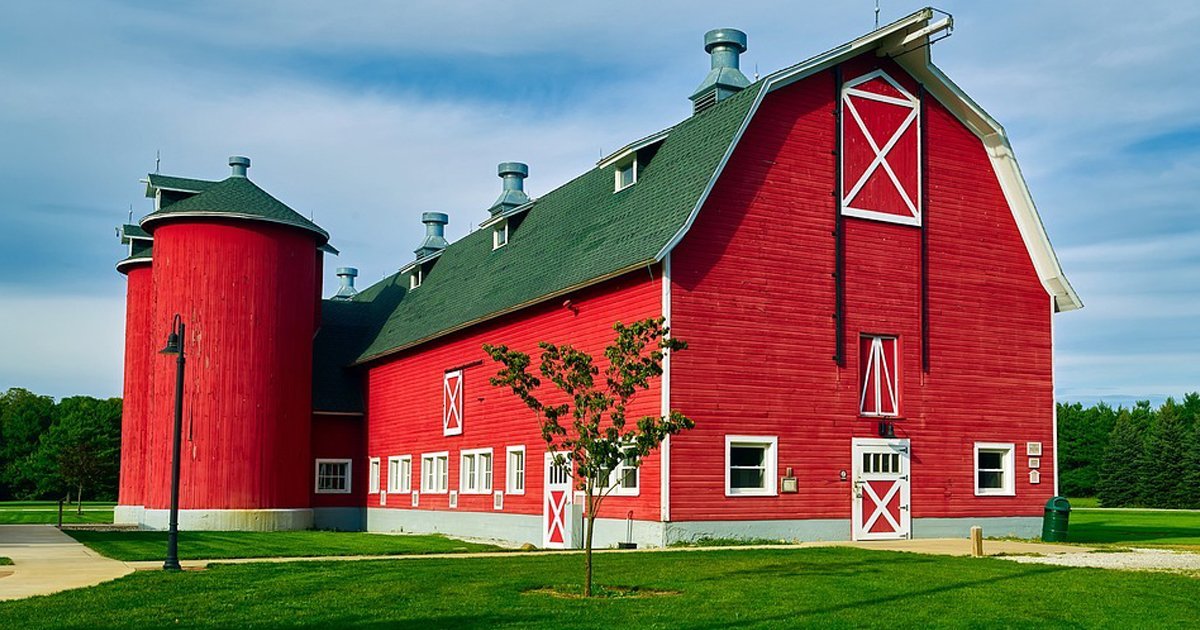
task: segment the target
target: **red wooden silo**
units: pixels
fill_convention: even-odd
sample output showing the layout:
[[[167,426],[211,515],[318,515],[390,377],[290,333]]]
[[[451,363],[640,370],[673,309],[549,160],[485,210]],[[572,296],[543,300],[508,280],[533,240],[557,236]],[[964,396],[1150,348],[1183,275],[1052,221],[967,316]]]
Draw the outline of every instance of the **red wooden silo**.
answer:
[[[122,243],[129,245],[129,256],[117,263],[117,270],[127,277],[126,329],[124,361],[124,384],[122,414],[121,466],[118,493],[118,505],[114,512],[114,520],[118,523],[139,523],[141,515],[145,485],[144,464],[145,425],[149,402],[149,372],[154,351],[150,333],[154,302],[151,263],[151,240],[148,234],[135,225],[124,225],[120,231]]]
[[[325,245],[329,234],[256,186],[245,176],[248,158],[230,158],[233,175],[195,195],[160,208],[142,220],[142,225],[154,238],[153,278],[155,298],[151,337],[159,345],[165,345],[176,313],[186,327],[180,506],[181,529],[289,529],[310,527],[312,334],[316,328],[314,300],[319,297],[320,258],[313,253]],[[145,525],[165,528],[170,499],[170,466],[176,357],[156,354],[152,369],[152,404],[148,425]]]

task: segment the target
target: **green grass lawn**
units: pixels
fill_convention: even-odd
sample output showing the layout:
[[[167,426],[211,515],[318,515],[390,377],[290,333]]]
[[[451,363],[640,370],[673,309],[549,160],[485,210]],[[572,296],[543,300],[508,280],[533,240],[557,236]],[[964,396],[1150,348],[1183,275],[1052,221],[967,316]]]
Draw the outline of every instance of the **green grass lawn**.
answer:
[[[1107,510],[1103,509],[1073,509],[1070,515],[1068,532],[1070,542],[1081,543],[1110,543],[1148,545],[1182,545],[1195,546],[1200,545],[1200,511]]]
[[[58,515],[58,503],[54,501],[9,501],[0,503],[0,524],[56,524]],[[113,502],[98,502],[94,503],[85,501],[83,505],[83,514],[77,515],[75,505],[64,505],[63,520],[64,524],[90,523],[113,523]]]
[[[496,551],[499,547],[450,539],[439,535],[387,535],[356,532],[308,531],[260,532],[240,532],[186,531],[179,534],[179,559],[201,559],[334,556],[345,555],[388,555]],[[165,556],[167,532],[138,531],[94,531],[78,530],[66,532],[100,554],[123,561],[158,560]]]
[[[1200,614],[1200,581],[1186,576],[1016,564],[1002,560],[942,557],[841,548],[793,550],[739,550],[604,554],[596,558],[598,584],[678,591],[678,595],[590,600],[562,599],[527,591],[550,585],[579,585],[582,558],[564,554],[516,554],[500,558],[225,565],[198,572],[141,572],[100,586],[21,601],[0,603],[0,627],[143,628],[173,624],[208,627],[434,627],[609,628],[837,627],[1193,627]]]
[[[1096,508],[1100,507],[1098,498],[1093,497],[1086,497],[1082,498],[1070,498],[1069,501],[1072,508]]]

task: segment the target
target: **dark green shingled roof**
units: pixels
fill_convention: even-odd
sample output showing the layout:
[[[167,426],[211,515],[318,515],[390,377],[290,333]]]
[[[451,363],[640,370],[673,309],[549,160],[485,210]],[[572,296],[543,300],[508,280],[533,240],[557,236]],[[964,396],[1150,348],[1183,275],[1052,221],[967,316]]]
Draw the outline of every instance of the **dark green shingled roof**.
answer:
[[[155,173],[148,175],[147,182],[148,182],[146,194],[147,197],[155,197],[154,190],[160,188],[193,192],[197,193],[206,191],[216,185],[219,182],[172,176]]]
[[[371,301],[383,291],[403,294],[358,358],[362,362],[553,295],[651,262],[685,223],[734,138],[763,84],[759,82],[699,115],[693,116],[675,126],[634,185],[614,194],[613,170],[594,168],[537,200],[512,232],[508,245],[492,251],[490,230],[478,230],[448,246],[427,273],[420,288],[406,292],[406,280],[396,273],[357,295],[355,301]]]
[[[159,220],[182,215],[250,219],[262,220],[295,227],[318,234],[323,242],[327,241],[329,236],[327,232],[267,193],[245,177],[230,177],[222,181],[217,182],[200,194],[179,201],[152,213],[143,218],[141,222],[142,227]]]

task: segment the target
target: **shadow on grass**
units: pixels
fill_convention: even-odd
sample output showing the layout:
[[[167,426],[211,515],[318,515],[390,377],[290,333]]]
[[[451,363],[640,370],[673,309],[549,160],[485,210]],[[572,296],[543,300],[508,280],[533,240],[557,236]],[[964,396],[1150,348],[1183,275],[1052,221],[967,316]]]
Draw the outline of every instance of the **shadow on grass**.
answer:
[[[1119,520],[1102,520],[1070,525],[1068,541],[1076,543],[1118,543],[1151,542],[1166,544],[1200,544],[1200,529],[1195,527],[1154,525],[1135,525]]]

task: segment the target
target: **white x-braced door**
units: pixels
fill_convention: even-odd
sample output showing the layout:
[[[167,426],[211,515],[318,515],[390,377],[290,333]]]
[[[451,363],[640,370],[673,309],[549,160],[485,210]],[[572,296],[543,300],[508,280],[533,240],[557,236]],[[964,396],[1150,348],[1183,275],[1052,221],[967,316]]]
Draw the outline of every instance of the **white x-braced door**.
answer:
[[[544,491],[543,548],[572,548],[572,531],[571,522],[573,491],[573,467],[568,455],[560,455],[556,458],[556,453],[546,453],[544,471]]]
[[[852,529],[854,540],[899,539],[911,538],[910,481],[910,442],[906,439],[855,438],[852,445],[853,468],[854,472]]]

